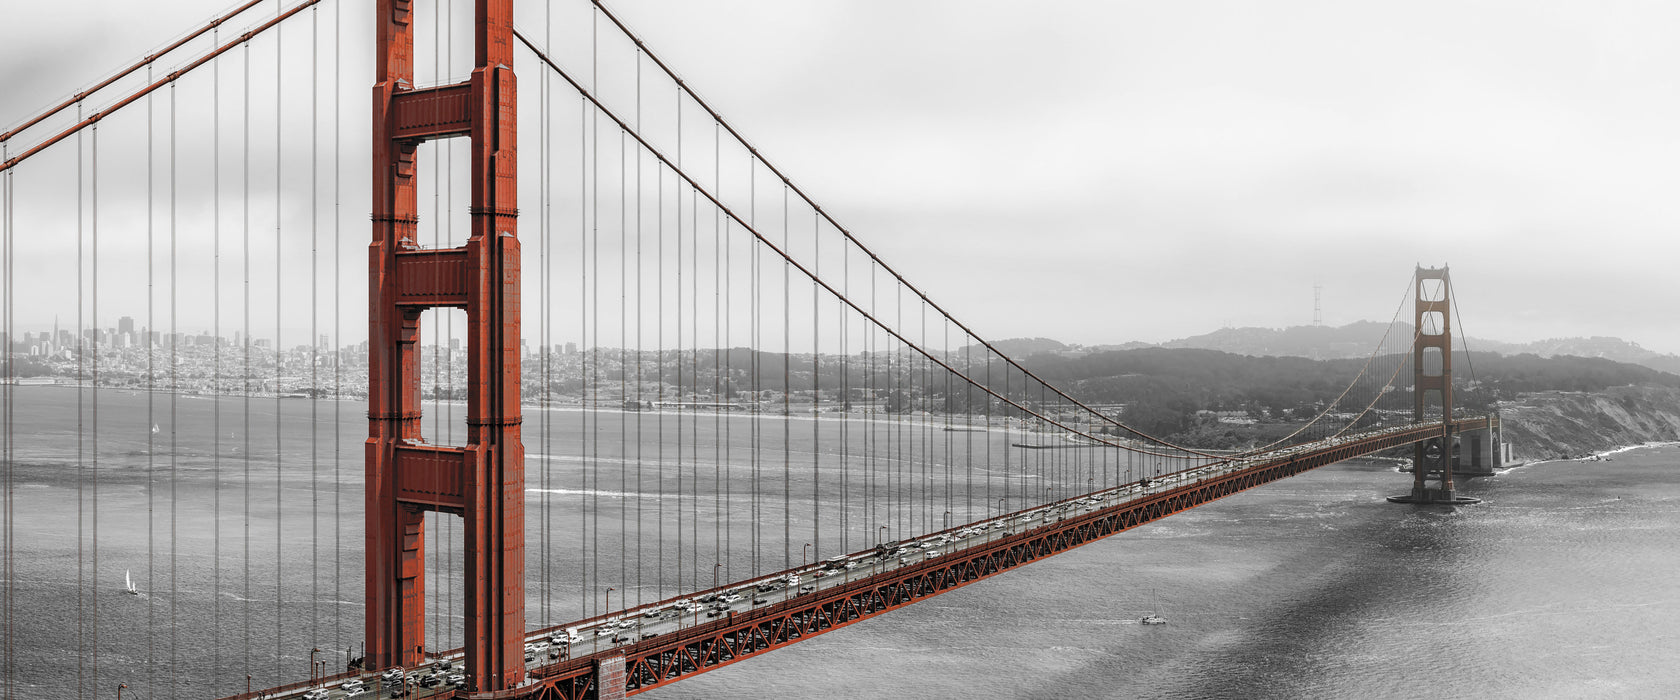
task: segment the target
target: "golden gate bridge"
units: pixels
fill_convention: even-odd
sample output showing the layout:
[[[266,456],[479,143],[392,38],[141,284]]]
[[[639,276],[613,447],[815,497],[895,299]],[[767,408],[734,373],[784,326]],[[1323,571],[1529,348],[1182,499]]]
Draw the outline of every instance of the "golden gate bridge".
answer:
[[[1416,268],[1394,315],[1412,307],[1410,332],[1386,335],[1336,399],[1274,441],[1235,452],[1171,443],[1077,399],[987,342],[869,248],[761,152],[599,0],[568,15],[546,3],[516,15],[512,0],[437,3],[250,0],[0,135],[4,233],[5,697],[107,697],[349,697],[610,698],[636,694],[833,630],[1231,494],[1352,457],[1412,446],[1412,488],[1398,502],[1459,503],[1454,473],[1488,471],[1498,451],[1498,419],[1454,410],[1452,284],[1445,268]],[[372,109],[343,99],[348,47],[372,48]],[[345,153],[346,114],[368,119],[371,152]],[[345,31],[344,14],[372,11],[371,37]],[[47,482],[69,495],[59,502],[31,488]],[[370,171],[366,191],[340,175]],[[118,568],[137,584],[112,590]]]

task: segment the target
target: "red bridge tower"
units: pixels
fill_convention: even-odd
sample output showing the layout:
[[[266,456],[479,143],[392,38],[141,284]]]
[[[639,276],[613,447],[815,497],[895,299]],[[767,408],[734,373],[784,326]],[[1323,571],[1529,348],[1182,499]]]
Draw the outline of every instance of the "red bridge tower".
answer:
[[[1388,501],[1400,503],[1476,504],[1480,499],[1457,496],[1454,483],[1452,361],[1452,293],[1448,267],[1426,268],[1419,266],[1415,271],[1414,329],[1414,421],[1420,423],[1426,420],[1429,393],[1439,395],[1442,414],[1440,435],[1427,441],[1415,443],[1412,469],[1414,481],[1411,492],[1406,495],[1389,497]],[[1438,280],[1438,296],[1427,291],[1425,281]],[[1437,479],[1436,487],[1430,488],[1427,482],[1432,475]]]
[[[515,89],[511,0],[475,0],[475,67],[467,83],[415,90],[411,0],[376,0],[376,82],[373,92],[373,232],[369,253],[369,437],[366,444],[366,667],[416,666],[424,656],[424,511],[461,515],[464,521],[466,667],[471,691],[506,690],[524,683],[524,455],[520,435],[520,246],[516,233]],[[421,436],[418,345],[422,310],[443,307],[465,309],[468,319],[468,444],[462,448],[427,445]],[[469,241],[462,248],[423,250],[417,245],[416,148],[423,140],[458,137],[471,139],[471,228]]]

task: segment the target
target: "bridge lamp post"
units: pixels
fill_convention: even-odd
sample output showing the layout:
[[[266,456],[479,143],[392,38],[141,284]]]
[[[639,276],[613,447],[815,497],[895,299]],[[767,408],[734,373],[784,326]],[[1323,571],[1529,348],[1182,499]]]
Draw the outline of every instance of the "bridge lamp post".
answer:
[[[802,548],[802,568],[806,566],[807,556],[807,551],[812,547],[812,543],[805,543]]]
[[[117,698],[118,700],[122,700],[122,691],[127,688],[126,684],[120,683],[118,687]]]
[[[1007,497],[1000,497],[997,502],[998,509],[997,516],[1002,517],[1005,513]]]
[[[876,543],[878,547],[882,544],[882,535],[888,530],[888,526],[884,525],[878,527],[877,534]]]
[[[312,684],[317,674],[316,673],[317,663],[315,657],[321,650],[317,647],[311,649],[310,654],[310,679]]]
[[[952,511],[946,510],[943,515],[944,523],[944,529],[950,529],[951,525],[950,520],[951,522]]]

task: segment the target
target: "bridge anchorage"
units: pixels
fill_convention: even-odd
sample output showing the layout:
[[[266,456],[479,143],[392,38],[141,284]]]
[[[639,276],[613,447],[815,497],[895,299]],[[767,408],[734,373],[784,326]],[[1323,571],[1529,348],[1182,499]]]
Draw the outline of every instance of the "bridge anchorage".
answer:
[[[1461,505],[1479,503],[1480,499],[1457,495],[1454,478],[1463,454],[1461,439],[1469,438],[1471,463],[1463,476],[1491,475],[1500,432],[1497,419],[1491,416],[1484,427],[1455,434],[1452,385],[1451,282],[1448,267],[1430,268],[1419,266],[1415,272],[1413,367],[1414,371],[1414,421],[1420,425],[1428,419],[1430,394],[1438,396],[1441,424],[1440,434],[1435,438],[1414,443],[1412,464],[1413,486],[1408,494],[1387,497],[1392,503]]]

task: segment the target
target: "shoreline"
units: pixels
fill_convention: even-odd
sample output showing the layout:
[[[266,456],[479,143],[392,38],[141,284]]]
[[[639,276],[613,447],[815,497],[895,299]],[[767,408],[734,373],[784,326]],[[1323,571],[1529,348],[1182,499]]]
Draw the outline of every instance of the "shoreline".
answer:
[[[1675,446],[1680,446],[1680,441],[1648,441],[1643,443],[1619,446],[1606,450],[1579,457],[1546,459],[1530,461],[1510,467],[1495,470],[1494,476],[1503,475],[1526,467],[1557,463],[1574,462],[1613,461],[1607,458],[1613,455],[1644,449],[1652,449]]]

